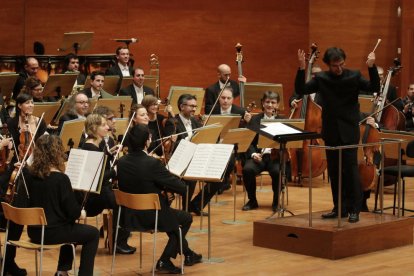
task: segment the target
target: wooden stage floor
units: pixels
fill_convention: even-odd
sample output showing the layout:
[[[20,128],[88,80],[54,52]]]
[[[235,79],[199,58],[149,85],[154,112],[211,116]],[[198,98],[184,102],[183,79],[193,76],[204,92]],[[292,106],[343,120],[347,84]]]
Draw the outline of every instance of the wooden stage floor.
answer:
[[[235,225],[222,224],[222,220],[233,220],[233,196],[231,191],[227,191],[216,200],[223,205],[212,204],[211,209],[212,240],[211,257],[224,259],[223,263],[203,263],[190,267],[185,267],[185,273],[193,275],[326,275],[347,275],[351,274],[366,275],[405,275],[414,274],[414,246],[406,246],[335,260],[326,259],[253,246],[253,222],[264,219],[271,214],[272,193],[269,178],[265,175],[263,189],[258,188],[258,199],[260,208],[254,211],[242,212],[244,194],[241,186],[237,185],[236,219],[245,221],[245,224]],[[143,268],[139,270],[139,257],[138,253],[131,255],[117,255],[115,275],[125,276],[130,275],[150,275],[152,255],[152,235],[144,234],[144,245]],[[321,177],[314,179],[313,200],[313,212],[328,210],[332,208],[331,195],[329,183],[324,182]],[[296,215],[308,213],[308,188],[289,185],[289,203],[287,208]],[[200,217],[194,217],[192,228],[188,234],[189,245],[192,249],[206,257],[208,252],[208,241],[206,233],[199,233],[191,231],[200,228]],[[109,275],[111,267],[111,257],[104,248],[102,238],[95,262],[95,275]],[[17,254],[17,265],[28,269],[30,275],[35,275],[34,266],[34,253],[20,249]],[[58,255],[57,251],[46,251],[44,261],[44,275],[53,275],[56,269]],[[406,207],[414,210],[414,196],[413,179],[408,179],[406,187]],[[160,255],[167,239],[165,234],[161,232],[158,236],[156,259]],[[138,246],[139,240],[137,232],[133,234],[129,242],[130,245]],[[393,194],[385,194],[385,206],[389,206],[392,202]],[[373,209],[375,195],[371,195],[368,208]],[[207,219],[203,218],[203,228],[207,228]],[[95,219],[91,218],[88,222],[95,225]],[[76,262],[79,266],[79,249]],[[1,233],[1,239],[3,239],[5,234]],[[406,212],[408,216],[413,214]],[[178,259],[174,262],[178,265]]]

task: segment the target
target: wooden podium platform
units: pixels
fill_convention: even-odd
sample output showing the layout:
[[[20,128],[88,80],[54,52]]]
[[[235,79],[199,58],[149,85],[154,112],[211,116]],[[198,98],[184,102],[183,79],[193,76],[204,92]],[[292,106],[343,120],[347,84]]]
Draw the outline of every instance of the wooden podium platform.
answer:
[[[347,218],[342,218],[342,228],[337,228],[337,219],[322,220],[321,217],[322,212],[316,212],[312,214],[313,222],[313,228],[308,227],[308,214],[258,221],[254,222],[253,239],[253,245],[268,248],[280,250],[312,256],[330,259],[338,259],[375,251],[406,245],[413,244],[413,229],[414,219],[405,217],[399,218],[389,215],[384,214],[382,217],[378,214],[370,213],[361,213],[359,223],[348,223]]]

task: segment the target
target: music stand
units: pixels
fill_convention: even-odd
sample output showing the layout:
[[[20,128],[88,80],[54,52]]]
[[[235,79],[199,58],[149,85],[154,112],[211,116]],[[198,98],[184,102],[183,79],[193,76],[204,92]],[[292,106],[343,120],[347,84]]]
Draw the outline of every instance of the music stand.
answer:
[[[105,76],[104,80],[104,84],[102,88],[105,91],[112,95],[114,95],[118,93],[118,90],[117,92],[120,77],[117,75],[112,75],[110,76]],[[91,79],[88,75],[85,81],[84,89],[92,87],[91,86]]]
[[[234,154],[236,158],[238,153],[246,153],[255,136],[257,134],[249,129],[243,128],[238,128],[236,129],[230,129],[224,137],[221,143],[226,144],[234,144]],[[233,176],[232,181],[233,189],[234,205],[233,220],[222,220],[222,223],[235,225],[236,224],[245,224],[247,221],[237,220],[236,219],[236,174],[234,168],[233,169]]]
[[[71,148],[78,148],[81,138],[84,129],[85,119],[74,119],[76,120],[65,121],[63,124],[61,131],[59,135],[62,141],[63,145],[65,149],[65,152],[70,151]]]
[[[103,98],[98,100],[97,105],[98,106],[106,106],[113,110],[116,118],[128,118],[129,116],[130,111],[132,102],[132,98],[129,96],[115,96],[117,97],[109,98]]]
[[[154,92],[155,94],[157,93],[157,89],[158,83],[159,81],[157,76],[147,75],[145,77],[144,85],[151,88]]]
[[[233,115],[211,115],[208,120],[207,125],[211,125],[217,123],[221,123],[219,124],[223,125],[223,129],[221,133],[221,137],[223,137],[227,134],[230,129],[234,129],[238,128],[240,123],[241,117],[241,115],[235,114]]]
[[[271,124],[269,123],[257,132],[262,135],[267,137],[279,143],[279,155],[280,165],[279,182],[278,197],[279,197],[277,210],[268,218],[272,218],[276,212],[280,217],[284,217],[284,212],[286,211],[293,215],[295,215],[290,211],[285,208],[284,203],[284,199],[286,184],[286,175],[285,171],[286,167],[285,152],[287,150],[286,146],[288,142],[293,141],[298,141],[303,140],[320,138],[321,135],[315,132],[311,132],[305,131],[288,123],[292,121],[292,123],[296,122],[299,120],[287,120],[276,120]]]
[[[276,92],[278,93],[280,97],[279,106],[279,110],[282,111],[284,110],[283,89],[283,88],[282,84],[271,83],[251,82],[246,82],[244,86],[245,87],[244,96],[244,102],[246,105],[252,102],[259,103],[261,102],[261,98],[264,92],[267,91],[271,91]]]
[[[5,74],[0,74],[0,94],[3,100],[4,99],[10,99],[12,95],[14,86],[16,83],[19,76],[18,74],[12,74],[9,73]]]
[[[43,90],[43,93],[44,97],[50,96],[53,92],[56,92],[59,98],[63,97],[67,97],[72,91],[77,78],[77,74],[55,74],[53,75],[49,75],[49,76]]]
[[[220,134],[221,133],[223,129],[223,125],[219,124],[216,124],[216,127],[211,126],[211,127],[204,129],[197,130],[197,131],[191,138],[191,142],[196,144],[205,143],[209,143],[214,144],[218,141]]]
[[[129,120],[128,118],[114,118],[115,122],[114,121],[115,125],[116,133],[117,137],[116,137],[118,141],[121,141],[122,139],[122,137],[126,131],[128,126]],[[121,140],[120,138],[119,136],[121,136]]]
[[[127,87],[128,86],[132,84],[133,84],[133,77],[123,77],[121,81],[120,88],[119,88],[120,90]],[[118,92],[119,94],[119,91]]]
[[[77,55],[79,50],[86,50],[90,48],[91,46],[92,41],[94,33],[95,32],[67,32],[69,33],[64,33],[62,43],[60,48],[58,48],[58,51],[65,51],[68,49],[72,48],[75,52]]]
[[[172,106],[173,112],[174,114],[178,114],[180,113],[178,107],[175,103],[177,103],[179,98],[182,94],[188,94],[195,95],[197,99],[198,105],[197,103],[197,108],[195,112],[195,115],[199,115],[201,111],[202,106],[201,106],[204,101],[204,98],[205,92],[203,88],[195,87],[172,86],[171,86],[170,89],[168,99],[170,103],[174,103]]]
[[[35,108],[33,110],[33,115],[39,117],[44,113],[45,114],[43,118],[46,124],[47,125],[51,124],[54,117],[58,111],[62,103],[58,102],[37,102],[35,103],[34,104]]]

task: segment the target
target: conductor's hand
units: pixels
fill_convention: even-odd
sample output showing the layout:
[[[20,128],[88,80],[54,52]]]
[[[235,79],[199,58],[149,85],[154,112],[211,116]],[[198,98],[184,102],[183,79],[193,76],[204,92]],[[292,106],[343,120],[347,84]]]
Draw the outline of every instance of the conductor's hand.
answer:
[[[375,54],[376,53],[372,52],[368,55],[366,63],[370,68],[373,67],[373,66],[375,62]]]
[[[298,51],[298,57],[299,67],[302,71],[303,70],[306,68],[306,55],[305,51],[304,51],[300,49]]]

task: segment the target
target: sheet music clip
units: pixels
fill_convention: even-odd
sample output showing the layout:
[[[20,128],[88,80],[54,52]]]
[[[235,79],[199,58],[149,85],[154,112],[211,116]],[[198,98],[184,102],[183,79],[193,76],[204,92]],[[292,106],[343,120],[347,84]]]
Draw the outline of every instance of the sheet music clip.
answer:
[[[75,52],[77,55],[79,50],[86,50],[90,48],[94,32],[70,32],[68,33],[64,33],[63,40],[60,48],[56,49],[59,51],[65,51],[70,48],[72,48]]]

